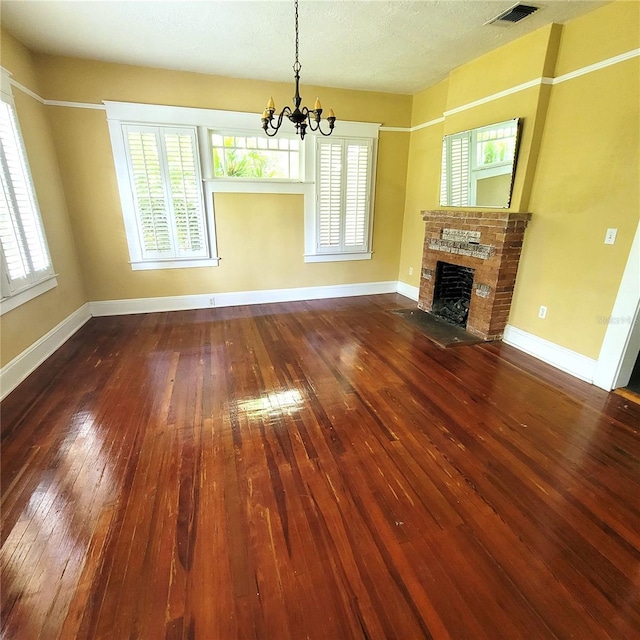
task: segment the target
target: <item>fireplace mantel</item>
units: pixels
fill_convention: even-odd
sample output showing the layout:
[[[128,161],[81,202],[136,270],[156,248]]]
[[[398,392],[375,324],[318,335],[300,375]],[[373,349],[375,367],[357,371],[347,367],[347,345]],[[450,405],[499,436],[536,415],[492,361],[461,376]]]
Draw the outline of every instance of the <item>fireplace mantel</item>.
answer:
[[[430,210],[421,212],[426,223],[418,308],[428,312],[432,309],[437,262],[445,262],[475,269],[472,298],[467,323],[467,330],[485,340],[495,340],[501,338],[508,319],[525,230],[531,217],[531,213],[514,213],[502,211],[485,212],[457,210]]]

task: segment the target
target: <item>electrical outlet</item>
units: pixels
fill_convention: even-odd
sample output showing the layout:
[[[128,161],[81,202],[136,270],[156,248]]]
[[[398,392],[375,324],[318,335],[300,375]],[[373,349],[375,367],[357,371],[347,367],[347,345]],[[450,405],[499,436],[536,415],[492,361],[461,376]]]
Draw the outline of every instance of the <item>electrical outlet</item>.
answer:
[[[215,298],[213,297],[212,296],[209,300],[210,305],[211,307],[215,306]]]
[[[613,245],[615,242],[617,234],[617,229],[615,228],[609,228],[606,232],[604,243],[606,244]]]
[[[408,272],[408,273],[410,276],[413,275],[413,267],[409,267]]]
[[[545,306],[540,306],[539,311],[539,315],[538,313],[539,318],[544,319],[546,318],[547,311],[547,307]]]

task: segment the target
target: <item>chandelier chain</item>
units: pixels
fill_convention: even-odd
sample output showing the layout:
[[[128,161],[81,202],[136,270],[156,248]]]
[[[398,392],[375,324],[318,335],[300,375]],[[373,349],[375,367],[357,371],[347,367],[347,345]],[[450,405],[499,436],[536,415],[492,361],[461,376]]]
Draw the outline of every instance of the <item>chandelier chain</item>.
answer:
[[[299,29],[298,6],[298,0],[295,0],[295,61],[294,70],[299,71],[301,67],[299,60]]]

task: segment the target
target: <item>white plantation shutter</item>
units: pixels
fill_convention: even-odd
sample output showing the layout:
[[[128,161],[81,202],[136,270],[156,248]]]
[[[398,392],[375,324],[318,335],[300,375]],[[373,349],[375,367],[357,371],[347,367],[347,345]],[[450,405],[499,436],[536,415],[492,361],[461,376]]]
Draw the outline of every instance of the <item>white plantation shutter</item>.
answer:
[[[369,189],[369,179],[371,146],[366,143],[355,143],[351,142],[346,144],[346,156],[347,160],[346,173],[345,218],[345,228],[344,239],[345,247],[364,247],[366,238],[368,213]]]
[[[155,260],[182,258],[199,258],[208,256],[205,215],[197,150],[196,130],[188,128],[123,125],[130,176],[140,240],[142,259]]]
[[[176,133],[166,132],[164,139],[169,172],[171,201],[177,233],[178,249],[179,256],[200,255],[206,255],[206,246],[204,234],[204,210],[202,203],[199,174],[197,164],[197,150],[195,136]]]
[[[11,98],[3,93],[0,103],[0,177],[2,184],[2,196],[0,200],[0,245],[2,249],[2,297],[9,297],[45,280],[54,275],[40,214],[19,126]]]
[[[445,138],[442,145],[441,172],[440,195],[440,205],[445,207],[448,203],[447,192],[448,194],[447,181],[447,177],[448,173],[447,168],[447,139]]]
[[[373,146],[371,140],[356,140],[336,139],[330,140],[317,140],[317,221],[318,227],[317,252],[355,252],[367,250],[369,231],[371,176]]]
[[[451,189],[450,198],[448,204],[451,206],[467,206],[469,202],[469,198],[470,176],[469,172],[470,160],[470,132],[464,132],[450,138],[450,143],[451,147],[449,156],[450,160]]]
[[[318,167],[319,171],[318,188],[318,242],[320,248],[340,247],[341,208],[342,202],[342,158],[343,146],[340,141],[335,142],[327,142],[321,141],[318,147]]]
[[[138,215],[143,251],[146,256],[166,254],[170,256],[174,254],[168,216],[168,206],[161,167],[160,130],[132,130],[127,128],[127,138],[134,196]]]

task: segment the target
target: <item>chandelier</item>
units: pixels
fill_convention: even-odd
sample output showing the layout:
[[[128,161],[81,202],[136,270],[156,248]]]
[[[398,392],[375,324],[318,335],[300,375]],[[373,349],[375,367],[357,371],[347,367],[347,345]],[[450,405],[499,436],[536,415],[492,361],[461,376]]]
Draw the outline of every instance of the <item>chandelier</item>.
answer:
[[[285,106],[274,121],[275,105],[273,97],[270,98],[262,115],[262,127],[267,135],[271,137],[275,136],[279,129],[285,116],[295,125],[296,131],[303,140],[308,127],[313,132],[317,131],[324,136],[330,136],[333,130],[336,118],[333,109],[329,109],[329,113],[326,119],[329,126],[328,132],[323,131],[321,127],[322,114],[323,110],[320,101],[316,98],[313,110],[309,110],[306,106],[300,107],[302,100],[299,91],[299,86],[301,65],[298,59],[299,49],[298,0],[295,0],[295,63],[293,67],[295,78],[295,95],[293,99],[295,107],[293,111],[289,106]]]

